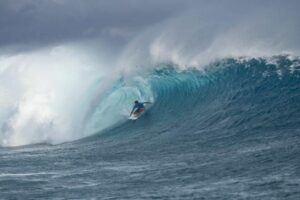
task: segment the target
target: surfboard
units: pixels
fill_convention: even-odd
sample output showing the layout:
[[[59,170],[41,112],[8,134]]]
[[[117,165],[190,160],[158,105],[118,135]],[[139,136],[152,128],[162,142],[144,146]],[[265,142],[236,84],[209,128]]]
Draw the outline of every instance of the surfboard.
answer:
[[[145,109],[140,112],[138,113],[134,113],[128,118],[131,120],[137,120],[145,111]]]

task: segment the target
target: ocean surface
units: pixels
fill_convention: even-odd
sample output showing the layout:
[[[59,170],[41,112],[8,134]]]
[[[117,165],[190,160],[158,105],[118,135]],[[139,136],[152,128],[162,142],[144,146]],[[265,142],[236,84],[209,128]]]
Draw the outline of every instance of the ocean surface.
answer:
[[[274,57],[234,58],[222,59],[209,64],[205,68],[188,67],[183,69],[173,63],[164,63],[152,67],[147,71],[137,74],[130,82],[122,76],[113,81],[105,92],[93,102],[93,106],[83,110],[70,112],[69,106],[64,112],[69,112],[69,116],[86,116],[75,121],[71,129],[58,128],[60,123],[48,112],[40,112],[39,107],[33,107],[25,100],[15,110],[1,111],[0,184],[0,199],[131,199],[252,199],[283,199],[295,200],[300,198],[300,58],[287,55],[279,55]],[[133,121],[126,119],[135,99],[154,102],[138,120]],[[89,99],[76,100],[76,107],[84,107],[84,102],[89,102]],[[38,102],[42,105],[53,105],[40,98],[35,98],[34,105]],[[98,82],[85,90],[86,95],[93,93]],[[39,113],[40,122],[32,116]],[[53,106],[52,109],[62,110],[61,106]],[[57,138],[67,132],[69,137]],[[73,99],[63,99],[73,104]]]

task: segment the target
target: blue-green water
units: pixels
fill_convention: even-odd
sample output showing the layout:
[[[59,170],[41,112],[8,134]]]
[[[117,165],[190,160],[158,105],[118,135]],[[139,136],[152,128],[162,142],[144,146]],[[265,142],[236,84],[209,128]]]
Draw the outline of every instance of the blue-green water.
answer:
[[[130,83],[146,93],[139,94],[153,99],[153,106],[137,121],[122,120],[110,127],[91,136],[71,142],[53,145],[47,144],[33,144],[25,146],[0,148],[0,199],[292,199],[300,199],[300,63],[299,58],[290,58],[285,55],[271,58],[241,59],[225,59],[214,63],[200,71],[195,69],[180,71],[170,64],[160,66],[144,75],[145,82]],[[126,94],[127,83],[120,79],[108,94],[119,91]],[[117,102],[128,101],[124,95]],[[99,122],[104,119],[98,117]]]

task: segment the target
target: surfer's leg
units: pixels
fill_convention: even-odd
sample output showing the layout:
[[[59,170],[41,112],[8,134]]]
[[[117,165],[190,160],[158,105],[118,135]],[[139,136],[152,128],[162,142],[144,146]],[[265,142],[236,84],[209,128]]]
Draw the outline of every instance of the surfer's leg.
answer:
[[[133,113],[136,114],[140,113],[140,108],[136,109],[137,110]]]

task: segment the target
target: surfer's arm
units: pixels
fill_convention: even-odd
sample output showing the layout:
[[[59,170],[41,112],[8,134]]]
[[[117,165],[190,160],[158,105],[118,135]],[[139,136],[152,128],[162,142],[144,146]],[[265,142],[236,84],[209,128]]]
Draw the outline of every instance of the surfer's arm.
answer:
[[[152,102],[143,102],[143,104],[152,104]]]

